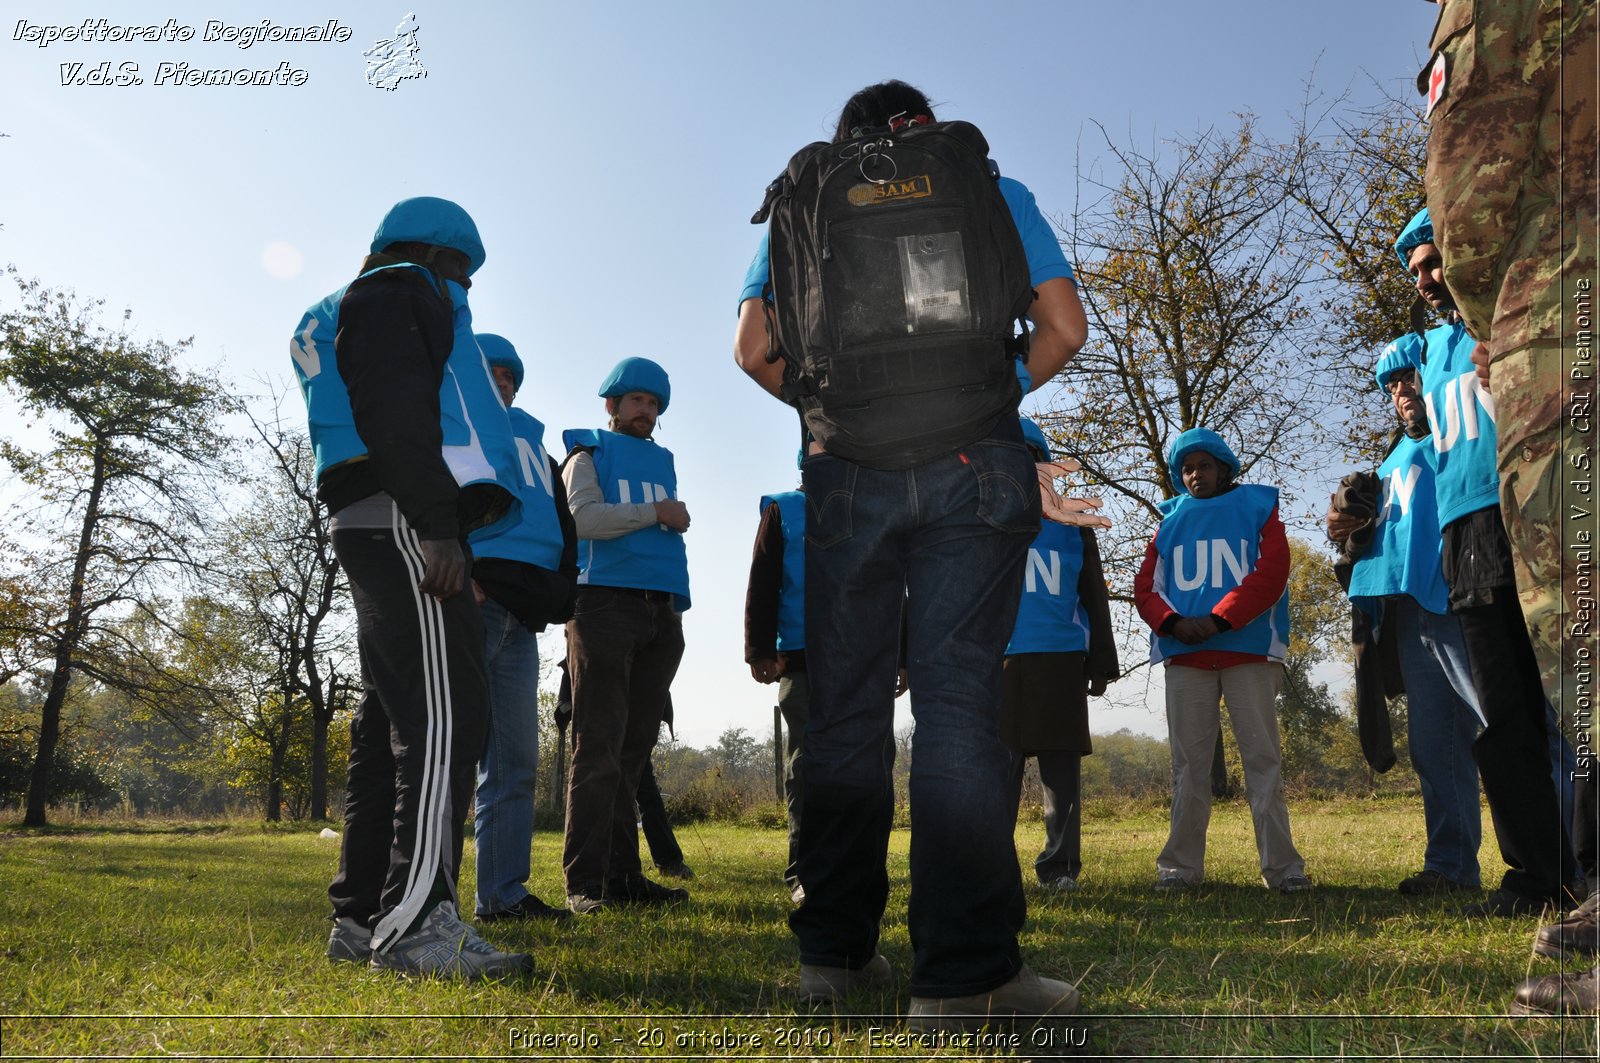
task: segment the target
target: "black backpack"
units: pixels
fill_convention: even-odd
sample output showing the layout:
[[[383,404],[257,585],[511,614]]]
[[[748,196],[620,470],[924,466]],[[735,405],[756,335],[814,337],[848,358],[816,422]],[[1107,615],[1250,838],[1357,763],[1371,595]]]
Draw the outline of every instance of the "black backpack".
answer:
[[[799,151],[771,186],[752,223],[770,220],[770,295],[776,311],[775,357],[786,359],[783,396],[800,410],[806,429],[830,453],[873,468],[900,469],[925,462],[987,435],[1003,415],[1013,415],[1021,395],[1012,360],[1025,352],[1026,329],[1015,330],[1034,297],[1024,250],[981,131],[959,120],[872,132],[841,143],[815,143]]]

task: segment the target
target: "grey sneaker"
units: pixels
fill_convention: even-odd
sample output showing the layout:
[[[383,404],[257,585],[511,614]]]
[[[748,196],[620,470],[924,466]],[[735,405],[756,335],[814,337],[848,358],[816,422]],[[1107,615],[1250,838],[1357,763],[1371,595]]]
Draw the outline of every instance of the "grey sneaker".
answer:
[[[1057,874],[1040,880],[1040,887],[1045,890],[1059,892],[1076,892],[1079,888],[1079,883],[1074,876],[1067,874]]]
[[[1312,882],[1307,876],[1303,875],[1290,875],[1281,880],[1275,888],[1280,893],[1289,894],[1312,891],[1314,887]]]
[[[1080,992],[1069,982],[1040,977],[1025,965],[1012,980],[989,992],[960,997],[940,998],[912,997],[907,1015],[907,1025],[913,1032],[925,1032],[973,1030],[995,1024],[996,1019],[1013,1020],[1017,1018],[1040,1019],[1070,1015],[1077,1011]]]
[[[371,956],[371,933],[363,924],[349,917],[339,917],[334,920],[334,924],[328,940],[326,955],[330,962],[352,962],[367,963]]]
[[[892,968],[883,954],[876,954],[867,964],[858,969],[806,964],[801,964],[799,994],[801,1002],[812,1004],[830,1004],[842,997],[861,989],[886,986],[892,981]]]
[[[501,952],[483,940],[472,927],[461,920],[453,902],[445,901],[437,905],[416,929],[401,937],[386,949],[372,951],[369,967],[375,970],[388,970],[407,975],[473,980],[503,978],[532,971],[533,962],[530,954]]]
[[[1193,885],[1190,881],[1177,874],[1164,873],[1159,875],[1154,885],[1155,890],[1163,892],[1182,892],[1191,889]]]
[[[610,902],[597,891],[591,892],[569,893],[566,898],[569,910],[577,915],[589,915],[611,907]]]

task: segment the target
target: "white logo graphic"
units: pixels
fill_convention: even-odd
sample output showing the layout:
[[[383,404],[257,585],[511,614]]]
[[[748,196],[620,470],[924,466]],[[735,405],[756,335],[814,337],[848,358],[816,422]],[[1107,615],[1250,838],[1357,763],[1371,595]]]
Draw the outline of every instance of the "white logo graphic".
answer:
[[[407,13],[397,27],[393,38],[376,42],[373,47],[362,52],[367,59],[366,81],[374,87],[394,91],[401,81],[427,77],[427,71],[415,57],[420,49],[417,41],[418,27],[414,13]]]

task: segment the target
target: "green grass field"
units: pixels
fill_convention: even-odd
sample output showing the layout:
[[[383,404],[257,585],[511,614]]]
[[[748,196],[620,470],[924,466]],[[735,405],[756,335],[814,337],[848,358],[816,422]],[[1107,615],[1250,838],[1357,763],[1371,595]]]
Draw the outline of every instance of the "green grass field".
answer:
[[[491,927],[490,941],[535,952],[538,974],[529,982],[470,985],[409,981],[325,961],[326,885],[337,863],[337,844],[308,828],[265,829],[257,824],[83,824],[42,833],[4,831],[0,844],[0,1058],[390,1058],[608,1059],[647,1055],[681,1059],[836,1058],[1417,1059],[1595,1059],[1595,1019],[1525,1019],[1505,1015],[1517,980],[1559,968],[1530,952],[1536,920],[1466,921],[1451,902],[1401,899],[1391,886],[1421,863],[1422,817],[1418,800],[1290,802],[1296,837],[1319,888],[1309,895],[1276,896],[1258,885],[1247,810],[1241,801],[1219,804],[1212,826],[1206,887],[1176,898],[1152,892],[1154,857],[1165,835],[1165,810],[1151,805],[1087,809],[1083,889],[1074,895],[1031,894],[1023,951],[1039,972],[1081,981],[1084,1014],[1075,1023],[973,1048],[906,1042],[901,1025],[911,952],[905,924],[907,834],[897,830],[891,843],[891,893],[881,947],[900,975],[896,991],[850,999],[848,1012],[796,1007],[797,956],[784,920],[790,904],[780,879],[783,832],[722,824],[684,826],[679,837],[699,876],[689,905],[665,911],[616,911],[559,926]],[[559,897],[559,838],[542,832],[535,842],[533,888],[550,901]],[[1043,836],[1035,821],[1017,834],[1026,867]],[[1482,855],[1486,874],[1500,865],[1491,840]]]

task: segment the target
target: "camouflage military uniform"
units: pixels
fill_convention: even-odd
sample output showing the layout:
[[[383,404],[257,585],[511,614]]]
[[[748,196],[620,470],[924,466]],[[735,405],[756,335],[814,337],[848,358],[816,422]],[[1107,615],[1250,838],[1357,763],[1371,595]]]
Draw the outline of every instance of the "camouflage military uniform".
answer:
[[[1570,547],[1595,529],[1595,495],[1568,482],[1593,476],[1594,435],[1583,405],[1592,402],[1595,365],[1589,331],[1596,277],[1596,20],[1594,0],[1444,0],[1418,89],[1429,94],[1431,125],[1425,188],[1444,262],[1445,280],[1470,331],[1489,354],[1496,407],[1502,511],[1516,558],[1519,592],[1548,693],[1555,704],[1576,708],[1571,689],[1561,698],[1562,674],[1571,682],[1581,645],[1594,654],[1594,636],[1565,638],[1563,613],[1593,613],[1592,569],[1580,584],[1581,560]]]

